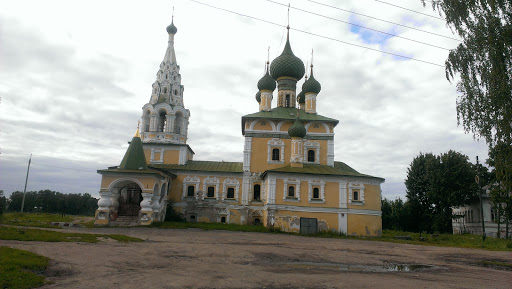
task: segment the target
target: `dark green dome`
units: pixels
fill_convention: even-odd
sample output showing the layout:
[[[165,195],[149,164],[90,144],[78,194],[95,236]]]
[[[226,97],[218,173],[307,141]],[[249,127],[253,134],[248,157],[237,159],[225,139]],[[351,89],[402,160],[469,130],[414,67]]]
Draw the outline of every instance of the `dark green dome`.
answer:
[[[290,137],[295,137],[304,138],[304,137],[306,134],[306,129],[300,120],[297,118],[294,124],[288,129],[288,133]]]
[[[270,75],[267,70],[265,75],[259,80],[257,86],[260,91],[263,90],[267,90],[274,91],[276,87],[276,83],[275,81]]]
[[[308,80],[303,84],[302,88],[302,92],[307,93],[313,93],[318,94],[321,90],[321,86],[319,82],[315,79],[313,75],[313,71],[311,69],[311,74]]]
[[[261,93],[262,92],[258,91],[255,96],[256,99],[259,104],[261,101]]]
[[[302,104],[305,103],[305,95],[303,91],[301,91],[297,96],[298,103]]]
[[[305,68],[302,60],[294,55],[291,48],[288,35],[287,37],[287,41],[284,49],[281,55],[273,60],[270,66],[270,73],[272,77],[276,80],[281,77],[289,77],[299,80],[304,76],[305,72]]]
[[[177,33],[177,29],[174,25],[172,20],[172,22],[169,26],[168,25],[166,29],[168,33],[169,34],[175,34]]]

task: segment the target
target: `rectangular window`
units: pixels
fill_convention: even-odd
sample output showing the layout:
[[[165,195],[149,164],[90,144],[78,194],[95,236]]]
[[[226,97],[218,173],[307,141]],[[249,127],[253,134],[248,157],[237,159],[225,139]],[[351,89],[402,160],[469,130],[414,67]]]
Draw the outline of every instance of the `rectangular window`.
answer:
[[[195,192],[195,186],[191,185],[190,184],[187,188],[187,196],[189,197],[193,197]]]
[[[272,160],[277,161],[281,160],[280,159],[280,149],[278,148],[273,148],[272,151]]]
[[[260,184],[256,184],[254,185],[253,194],[253,198],[254,200],[258,200],[259,201],[261,197],[260,192],[261,189]]]
[[[307,157],[308,158],[308,162],[315,162],[315,151],[313,150],[308,150]]]
[[[207,189],[207,198],[214,198],[215,196],[215,187],[211,186],[210,185]]]
[[[234,188],[228,188],[227,190],[227,194],[226,198],[229,199],[234,199]]]

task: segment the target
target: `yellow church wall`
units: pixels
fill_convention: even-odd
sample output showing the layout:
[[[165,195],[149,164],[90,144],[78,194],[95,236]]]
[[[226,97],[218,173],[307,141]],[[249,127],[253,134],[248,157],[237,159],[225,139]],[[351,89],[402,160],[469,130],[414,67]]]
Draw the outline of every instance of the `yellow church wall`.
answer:
[[[293,123],[290,121],[286,121],[288,122],[283,123],[280,128],[280,131],[284,132],[288,132],[288,130],[291,126]]]
[[[381,209],[381,205],[380,186],[378,185],[371,185],[365,184],[364,187],[365,188],[364,193],[364,205],[356,205],[352,204],[352,205],[348,204],[348,208],[359,209],[375,210],[379,210]]]
[[[268,154],[268,142],[272,138],[262,138],[252,137],[251,158],[251,172],[263,172],[270,169],[280,168],[289,164],[291,149],[291,139],[281,139],[285,144],[284,164],[267,164]]]
[[[179,157],[180,151],[178,150],[165,150],[164,155],[163,162],[166,164],[178,164],[179,162]],[[155,160],[156,158],[156,153],[155,155]]]
[[[347,235],[373,236],[381,236],[382,232],[382,221],[381,216],[365,215],[352,214],[348,214],[347,219]]]
[[[144,149],[144,154],[147,164],[149,164],[151,159],[151,149]]]
[[[188,176],[193,177],[197,177],[200,179],[199,188],[198,190],[203,191],[204,181],[207,177],[211,177],[213,175],[202,175],[194,174],[194,172],[190,172],[190,174],[184,175],[179,175],[172,181],[171,188],[171,192],[169,195],[169,199],[176,202],[180,202],[182,200],[183,192],[183,187],[184,179]],[[216,176],[219,180],[218,192],[216,190],[215,198],[219,197],[220,200],[220,194],[226,195],[228,187],[233,187],[235,190],[235,194],[237,193],[236,186],[232,185],[226,185],[226,190],[224,193],[223,186],[224,188],[223,182],[227,179],[234,179],[238,180],[239,184],[238,195],[235,195],[235,199],[223,199],[231,205],[236,205],[241,203],[243,178],[240,178],[228,176]],[[206,197],[206,192],[203,192],[204,199]],[[197,194],[197,190],[195,193]]]
[[[282,211],[277,211],[275,214],[274,225],[278,227],[283,231],[288,232],[300,232],[300,218],[317,218],[318,232],[325,231],[338,230],[338,213],[328,213],[306,212],[300,212],[285,210]]]
[[[161,156],[160,157],[161,153],[159,152],[154,152],[154,160],[160,160]]]
[[[313,122],[308,128],[307,132],[316,133],[327,133],[328,131],[327,132],[323,124],[324,123],[321,123]],[[316,126],[318,127],[315,127]]]
[[[253,129],[255,130],[259,130],[272,131],[272,127],[269,120],[260,120],[255,124]]]

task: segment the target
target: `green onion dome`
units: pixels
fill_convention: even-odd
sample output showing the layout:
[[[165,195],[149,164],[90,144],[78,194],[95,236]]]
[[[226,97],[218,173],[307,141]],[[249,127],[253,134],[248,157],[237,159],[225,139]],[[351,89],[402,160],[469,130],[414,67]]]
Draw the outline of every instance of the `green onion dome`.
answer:
[[[304,76],[305,72],[305,68],[302,60],[294,55],[291,48],[288,35],[287,37],[287,41],[284,49],[281,55],[273,60],[270,66],[270,73],[272,77],[276,80],[282,77],[289,77],[299,80]]]
[[[259,80],[257,86],[260,91],[263,90],[267,90],[274,91],[276,87],[276,83],[275,81],[270,75],[267,70],[265,75]]]
[[[313,71],[311,69],[311,74],[308,80],[304,82],[303,86],[302,87],[302,92],[307,93],[313,93],[317,94],[320,92],[321,88],[321,86],[319,82],[315,79],[313,75]]]
[[[172,20],[172,22],[169,26],[168,25],[166,29],[168,33],[169,34],[175,34],[177,33],[177,29],[174,25]]]
[[[255,96],[256,99],[259,104],[261,101],[261,93],[262,92],[258,91]]]
[[[297,118],[294,124],[288,129],[288,133],[290,137],[295,137],[304,138],[304,137],[306,134],[306,129],[300,120]]]
[[[302,104],[305,103],[305,95],[303,91],[301,91],[297,96],[298,103]]]

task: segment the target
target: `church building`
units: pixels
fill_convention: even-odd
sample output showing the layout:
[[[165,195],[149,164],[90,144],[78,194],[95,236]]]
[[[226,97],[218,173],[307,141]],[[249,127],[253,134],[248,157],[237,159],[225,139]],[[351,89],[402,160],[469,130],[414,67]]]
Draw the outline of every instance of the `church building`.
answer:
[[[241,132],[245,139],[241,162],[208,161],[194,160],[194,152],[187,142],[188,127],[191,113],[184,105],[184,88],[174,48],[177,29],[173,22],[167,28],[168,46],[151,89],[150,99],[142,108],[141,125],[132,139],[120,165],[97,171],[102,177],[98,207],[95,216],[95,225],[114,225],[126,220],[139,225],[147,225],[164,219],[168,202],[190,222],[216,222],[238,224],[252,224],[278,228],[284,231],[308,233],[323,231],[333,231],[351,235],[377,236],[381,234],[381,184],[385,179],[360,173],[344,163],[334,159],[334,130],[340,121],[318,114],[317,101],[334,101],[334,96],[320,96],[321,84],[314,76],[313,65],[308,68],[308,76],[303,61],[293,54],[288,30],[287,40],[281,55],[266,65],[266,72],[257,83],[255,113],[241,116]],[[247,97],[247,104],[255,100]]]

